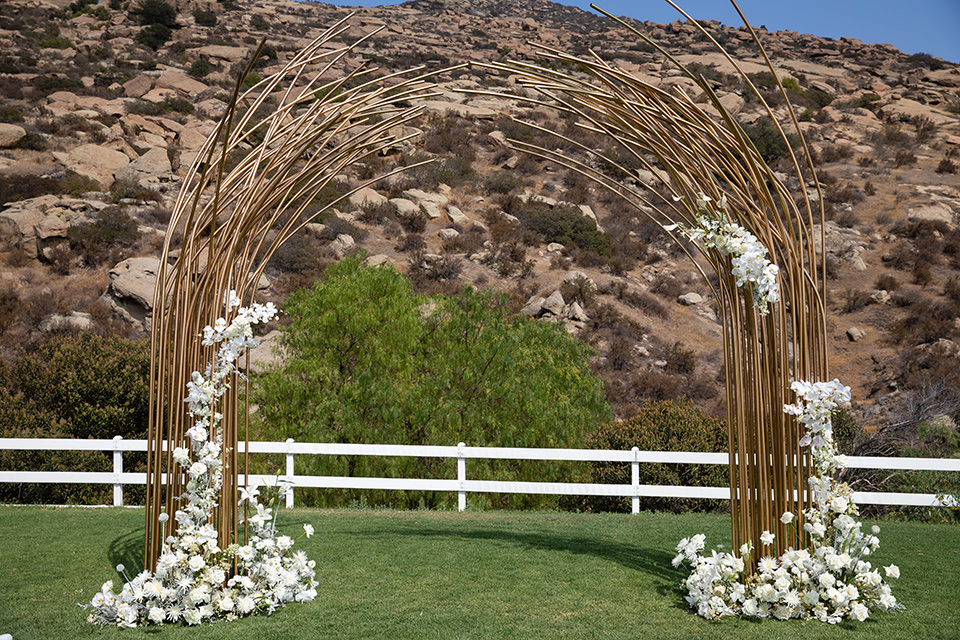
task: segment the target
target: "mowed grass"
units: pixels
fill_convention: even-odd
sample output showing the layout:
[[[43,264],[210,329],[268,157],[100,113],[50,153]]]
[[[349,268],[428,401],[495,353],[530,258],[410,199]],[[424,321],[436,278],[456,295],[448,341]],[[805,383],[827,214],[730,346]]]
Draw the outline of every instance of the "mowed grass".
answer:
[[[116,579],[115,564],[138,567],[142,551],[142,514],[141,510],[25,507],[0,507],[0,631],[20,640],[103,638],[290,639],[595,639],[795,639],[847,638],[856,639],[960,639],[960,526],[881,521],[881,547],[873,562],[899,564],[903,576],[892,584],[906,611],[879,615],[865,622],[831,626],[813,621],[702,620],[689,611],[677,586],[684,575],[670,565],[676,541],[699,531],[708,534],[708,545],[729,542],[729,517],[719,515],[645,513],[638,516],[597,514],[488,512],[484,513],[295,510],[281,512],[281,529],[296,536],[305,522],[316,526],[317,536],[297,542],[318,564],[319,596],[313,603],[289,605],[274,615],[191,628],[172,626],[104,631],[85,621],[86,611],[76,604],[88,601],[106,579]]]

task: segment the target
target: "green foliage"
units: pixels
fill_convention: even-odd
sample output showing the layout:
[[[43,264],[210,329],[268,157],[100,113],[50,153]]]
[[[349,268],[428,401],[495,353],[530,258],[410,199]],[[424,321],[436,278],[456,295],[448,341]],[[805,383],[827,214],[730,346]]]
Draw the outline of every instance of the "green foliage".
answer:
[[[94,438],[109,439],[117,435],[130,439],[145,437],[148,419],[149,397],[149,345],[148,341],[132,342],[115,338],[106,340],[88,333],[72,337],[58,337],[43,345],[35,352],[20,354],[5,366],[0,366],[0,437]],[[107,471],[112,468],[109,452],[34,452],[0,451],[0,468],[7,470]],[[1,484],[0,502],[87,503],[104,503],[108,489],[97,485],[43,485]],[[139,461],[137,456],[126,454],[126,470],[134,470]]]
[[[545,243],[557,242],[566,246],[572,246],[609,257],[611,240],[610,236],[598,230],[594,220],[586,216],[576,207],[559,207],[551,208],[544,205],[536,205],[527,207],[520,207],[508,212],[520,219],[522,223],[541,237]]]
[[[137,17],[139,24],[146,26],[158,24],[171,28],[176,27],[176,9],[168,3],[161,0],[143,0],[137,7],[131,10],[131,14]]]
[[[724,420],[710,416],[695,406],[686,397],[673,401],[648,402],[631,420],[610,422],[599,427],[587,441],[588,447],[597,449],[629,450],[636,446],[642,451],[670,451],[725,452],[727,447],[727,432]],[[728,468],[724,465],[640,464],[640,484],[695,486],[728,486]],[[640,498],[641,509],[669,511],[679,513],[692,510],[703,511],[723,510],[729,507],[724,501],[680,498]],[[588,482],[595,483],[629,484],[631,480],[631,465],[626,463],[599,463],[593,463]],[[588,497],[576,506],[593,511],[630,511],[630,499],[613,497]]]
[[[68,231],[68,238],[72,249],[80,255],[89,266],[119,261],[120,257],[118,250],[131,246],[139,239],[140,235],[137,223],[120,207],[109,207],[99,212],[93,222],[72,225]]]
[[[362,254],[327,268],[325,280],[292,295],[285,311],[291,321],[280,339],[288,358],[285,365],[266,374],[254,387],[262,438],[282,440],[291,437],[299,441],[439,445],[463,441],[476,446],[578,447],[590,426],[610,418],[600,379],[588,369],[589,347],[567,335],[558,325],[535,322],[510,314],[500,296],[466,287],[458,296],[416,296],[408,279],[389,267],[361,267]],[[456,468],[447,461],[359,457],[313,460],[302,458],[298,472],[326,475],[452,477]],[[471,461],[470,475],[478,478],[559,481],[568,477],[569,467],[560,464]],[[447,504],[451,496],[412,493],[365,493],[370,502],[407,506]],[[361,494],[340,491],[309,494],[308,503],[329,505],[344,504]],[[497,506],[544,505],[546,499],[534,496],[506,496]]]
[[[47,95],[56,91],[77,89],[83,86],[81,80],[74,80],[54,75],[45,75],[36,77],[33,81],[33,87],[44,95]]]
[[[193,12],[193,16],[196,24],[200,26],[215,26],[218,20],[215,12],[209,10],[195,9]]]
[[[63,49],[76,48],[71,40],[58,36],[46,36],[36,41],[38,47],[42,48]]]
[[[167,42],[169,41],[172,35],[171,29],[165,25],[158,23],[146,25],[137,35],[136,41],[156,51]]]
[[[46,416],[50,423],[61,423],[63,432],[74,438],[111,438],[118,435],[128,438],[145,437],[147,424],[149,375],[149,346],[147,341],[133,342],[116,338],[105,339],[89,334],[81,334],[75,337],[60,337],[47,342],[34,352],[22,354],[12,361],[0,377],[3,385],[14,398],[20,393],[37,416]]]
[[[85,11],[88,6],[97,4],[99,0],[76,0],[68,6],[68,12],[72,15],[77,15]]]
[[[934,71],[944,69],[945,65],[941,60],[934,58],[931,54],[922,52],[909,56],[907,60],[914,65],[926,67]]]
[[[202,58],[193,61],[188,72],[192,77],[200,78],[208,74],[213,69],[213,65],[209,60]]]
[[[787,134],[786,141],[770,118],[766,117],[758,120],[753,124],[742,124],[742,129],[754,145],[763,160],[768,164],[788,154],[791,147],[796,147],[799,143],[799,138],[794,134]]]

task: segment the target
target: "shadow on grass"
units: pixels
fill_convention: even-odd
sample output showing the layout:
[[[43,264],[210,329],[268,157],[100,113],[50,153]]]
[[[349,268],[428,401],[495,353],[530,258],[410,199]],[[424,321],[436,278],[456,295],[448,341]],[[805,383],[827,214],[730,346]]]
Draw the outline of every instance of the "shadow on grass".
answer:
[[[142,527],[114,538],[110,543],[107,550],[108,560],[113,567],[122,563],[126,568],[126,574],[132,578],[141,571],[144,563],[144,530]]]
[[[479,529],[453,531],[434,529],[422,529],[412,530],[399,528],[389,533],[403,536],[456,538],[466,540],[484,540],[517,544],[540,550],[562,552],[583,555],[588,555],[619,564],[631,570],[647,573],[665,581],[670,584],[669,591],[682,577],[682,573],[671,566],[672,556],[660,550],[644,548],[622,543],[556,533],[507,531],[492,529]],[[375,533],[356,533],[353,535],[381,535],[387,532],[382,529]]]

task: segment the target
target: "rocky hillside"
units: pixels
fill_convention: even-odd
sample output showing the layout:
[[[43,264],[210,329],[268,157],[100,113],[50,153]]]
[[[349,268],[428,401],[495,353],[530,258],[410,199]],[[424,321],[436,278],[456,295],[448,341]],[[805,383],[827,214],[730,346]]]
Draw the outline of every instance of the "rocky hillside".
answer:
[[[285,60],[350,11],[322,4],[281,0],[222,2],[7,0],[0,5],[0,345],[4,358],[60,332],[83,330],[136,337],[148,326],[157,255],[184,172],[223,111],[237,76],[262,38],[268,43],[256,64],[258,77],[277,71]],[[339,176],[331,200],[384,169],[430,157],[438,162],[358,192],[336,210],[318,208],[316,223],[273,259],[262,295],[277,301],[312,280],[330,261],[358,248],[407,272],[423,292],[455,291],[465,282],[507,291],[517,312],[563,324],[599,350],[595,367],[605,376],[618,416],[630,416],[644,400],[687,395],[712,412],[723,411],[720,330],[713,301],[686,258],[648,223],[582,178],[548,162],[516,154],[504,142],[508,136],[553,143],[511,116],[571,135],[584,136],[552,109],[468,93],[482,88],[521,92],[513,78],[469,66],[439,75],[436,94],[415,126],[420,136]],[[760,30],[816,156],[830,222],[826,228],[832,368],[854,391],[853,415],[868,433],[897,442],[915,440],[915,421],[960,410],[960,177],[960,68],[924,54],[908,56],[888,45]],[[422,64],[430,68],[509,57],[536,60],[535,42],[578,54],[593,53],[660,86],[693,86],[652,47],[610,21],[544,0],[415,0],[400,6],[356,10],[340,39],[348,43],[376,31],[346,62],[347,68],[365,62],[385,72]],[[668,24],[634,23],[644,34],[708,79],[775,168],[786,150],[769,141],[758,104],[694,25],[679,21]],[[703,23],[738,60],[784,118],[787,112],[746,31],[713,23]],[[619,149],[603,138],[587,136],[578,140],[622,160]],[[796,193],[815,194],[814,185],[794,183]],[[656,183],[654,174],[619,177]]]

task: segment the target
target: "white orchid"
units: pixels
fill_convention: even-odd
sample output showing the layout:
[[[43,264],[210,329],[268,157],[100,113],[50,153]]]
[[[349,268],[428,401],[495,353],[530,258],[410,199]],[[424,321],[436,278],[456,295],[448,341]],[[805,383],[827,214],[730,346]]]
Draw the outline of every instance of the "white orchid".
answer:
[[[730,221],[726,210],[727,206],[726,195],[722,196],[716,207],[711,207],[712,198],[700,193],[696,201],[699,212],[696,217],[698,226],[689,229],[679,227],[680,232],[692,241],[700,243],[703,248],[715,250],[731,259],[731,272],[739,288],[748,287],[753,297],[753,305],[761,315],[769,314],[769,306],[781,300],[777,278],[780,269],[769,260],[766,247],[744,227]],[[670,232],[678,229],[678,225],[669,225],[664,228]]]

